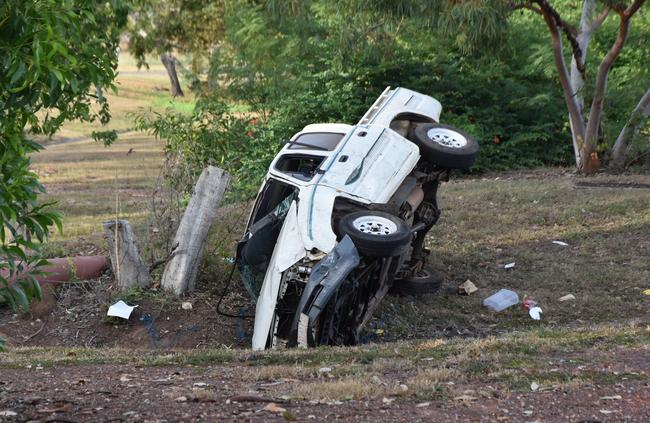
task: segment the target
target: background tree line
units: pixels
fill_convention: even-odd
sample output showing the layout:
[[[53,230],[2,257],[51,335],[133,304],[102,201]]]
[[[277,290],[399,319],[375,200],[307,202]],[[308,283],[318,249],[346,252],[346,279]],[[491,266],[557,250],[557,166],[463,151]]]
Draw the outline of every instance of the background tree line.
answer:
[[[239,194],[249,195],[282,142],[309,122],[354,122],[386,85],[403,86],[434,96],[443,103],[443,121],[466,129],[480,140],[482,151],[475,171],[575,164],[580,172],[589,173],[606,166],[623,166],[643,161],[649,147],[647,121],[650,105],[648,69],[650,22],[643,0],[614,1],[578,0],[536,1],[365,1],[353,0],[323,1],[139,0],[130,29],[132,52],[144,64],[148,53],[184,55],[188,85],[201,95],[194,115],[139,116],[139,128],[151,130],[167,141],[168,150],[187,165],[183,172],[198,172],[205,163],[219,164],[235,174]]]

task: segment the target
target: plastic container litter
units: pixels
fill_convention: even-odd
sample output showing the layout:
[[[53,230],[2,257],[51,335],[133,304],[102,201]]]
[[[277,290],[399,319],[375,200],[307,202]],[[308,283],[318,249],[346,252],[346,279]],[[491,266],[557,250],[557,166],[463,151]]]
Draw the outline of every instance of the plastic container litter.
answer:
[[[487,298],[483,301],[483,305],[496,312],[499,312],[507,308],[519,303],[519,298],[517,293],[513,291],[505,289],[501,289],[501,290]]]

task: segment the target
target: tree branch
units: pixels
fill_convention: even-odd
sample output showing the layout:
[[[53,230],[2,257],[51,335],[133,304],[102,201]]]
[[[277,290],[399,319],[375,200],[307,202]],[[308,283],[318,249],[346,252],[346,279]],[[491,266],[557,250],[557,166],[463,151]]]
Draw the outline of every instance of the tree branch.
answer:
[[[636,0],[622,13],[629,19],[632,15],[636,13],[646,0]]]
[[[533,5],[529,2],[524,3],[512,2],[511,1],[510,6],[512,10],[517,10],[524,9],[529,10],[537,14],[542,15],[542,11],[538,8]]]
[[[584,139],[584,122],[582,114],[575,97],[572,88],[564,58],[562,43],[561,33],[558,27],[556,19],[553,16],[547,9],[541,9],[545,21],[550,31],[552,42],[553,53],[558,74],[566,104],[568,109],[572,127],[577,143],[578,150],[582,150]]]
[[[172,249],[168,252],[167,256],[163,259],[152,262],[149,267],[149,272],[151,272],[155,269],[162,265],[167,263],[174,255],[176,253],[176,249],[178,248],[179,243],[177,242]]]
[[[596,17],[592,22],[588,29],[588,33],[592,33],[600,27],[609,14],[610,10],[610,9],[607,5]]]
[[[563,20],[557,11],[551,6],[547,0],[530,0],[537,4],[543,13],[546,19],[547,16],[551,17],[555,23],[556,27],[560,29],[565,35],[568,41],[571,46],[573,55],[576,59],[577,68],[584,77],[585,67],[580,58],[582,54],[577,38],[577,30],[567,22]]]
[[[585,133],[585,142],[589,150],[595,150],[595,141],[598,128],[600,124],[606,86],[609,72],[614,62],[624,47],[629,31],[630,20],[633,15],[641,6],[645,0],[636,0],[622,13],[620,13],[620,22],[616,40],[601,62],[598,69],[592,102],[587,127]]]
[[[633,137],[639,130],[640,125],[643,123],[644,119],[650,116],[650,88],[648,88],[631,114],[629,120],[622,129],[612,149],[612,164],[616,167],[622,168],[625,164],[625,160]]]

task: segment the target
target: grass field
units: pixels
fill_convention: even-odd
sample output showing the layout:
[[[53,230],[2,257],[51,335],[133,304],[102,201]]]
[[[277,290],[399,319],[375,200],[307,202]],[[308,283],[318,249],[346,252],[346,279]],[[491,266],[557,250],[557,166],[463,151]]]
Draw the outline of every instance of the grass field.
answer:
[[[137,69],[134,59],[125,53],[120,56],[116,93],[107,93],[112,119],[105,127],[85,122],[68,122],[54,138],[45,142],[46,150],[32,156],[33,167],[48,190],[43,199],[58,201],[58,207],[64,214],[64,232],[55,234],[46,249],[48,255],[53,256],[91,251],[103,248],[101,223],[117,216],[128,220],[137,227],[144,221],[149,211],[152,191],[159,176],[162,163],[163,142],[145,133],[133,132],[133,114],[151,111],[160,112],[167,110],[190,112],[194,105],[194,96],[189,92],[186,97],[173,99],[169,94],[169,81],[162,65],[153,58],[150,62],[150,70]],[[119,131],[118,140],[110,147],[105,147],[89,138],[93,131],[113,129]]]
[[[149,70],[143,68],[138,70],[134,59],[126,52],[120,55],[116,84],[116,92],[109,91],[105,93],[109,103],[112,117],[111,121],[104,127],[96,123],[78,122],[68,122],[54,138],[54,142],[66,139],[77,139],[89,137],[93,131],[108,130],[116,130],[120,132],[126,132],[134,128],[132,114],[149,111],[162,112],[168,109],[183,112],[190,112],[194,106],[194,96],[188,89],[185,97],[172,98],[169,93],[169,79],[161,63],[153,57],[149,61]]]
[[[543,308],[542,323],[551,327],[582,326],[597,323],[649,318],[650,297],[642,293],[650,287],[649,255],[650,247],[650,177],[644,175],[579,177],[558,168],[533,172],[492,175],[477,179],[456,180],[442,187],[440,201],[444,213],[428,239],[432,261],[448,275],[447,291],[424,300],[404,298],[383,305],[377,325],[382,328],[382,321],[388,322],[394,340],[411,336],[424,337],[436,334],[472,336],[531,327],[535,322],[519,307],[496,314],[487,312],[481,303],[484,298],[502,288],[517,291],[521,299],[532,298]],[[456,295],[455,288],[469,278],[479,287],[478,293],[469,297]],[[559,302],[559,297],[573,293],[575,301]],[[554,240],[565,241],[569,246],[555,245]],[[515,268],[505,270],[504,265],[515,262]]]
[[[45,200],[54,200],[58,202],[57,208],[64,213],[64,232],[55,234],[51,241],[54,245],[63,243],[74,250],[77,245],[94,244],[101,245],[101,223],[117,216],[126,219],[137,225],[143,221],[148,210],[152,191],[159,174],[162,160],[162,142],[143,134],[130,133],[120,135],[119,139],[109,148],[88,139],[69,143],[50,145],[43,151],[33,156],[34,167],[48,191]]]

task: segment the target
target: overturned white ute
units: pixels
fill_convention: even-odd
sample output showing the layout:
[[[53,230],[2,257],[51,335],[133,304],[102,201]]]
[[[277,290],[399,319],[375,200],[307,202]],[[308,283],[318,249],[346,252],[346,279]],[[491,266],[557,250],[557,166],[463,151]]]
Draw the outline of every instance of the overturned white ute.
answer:
[[[425,235],[441,216],[436,194],[440,183],[448,179],[451,169],[468,169],[474,162],[478,152],[478,143],[461,130],[438,123],[442,105],[434,98],[403,88],[387,88],[357,124],[311,124],[295,135],[281,150],[271,164],[252,211],[244,237],[238,246],[237,263],[246,288],[257,301],[252,344],[254,349],[281,347],[356,344],[363,328],[380,302],[391,288],[397,292],[413,294],[431,292],[441,284],[441,277],[427,265],[429,252],[424,246]]]

